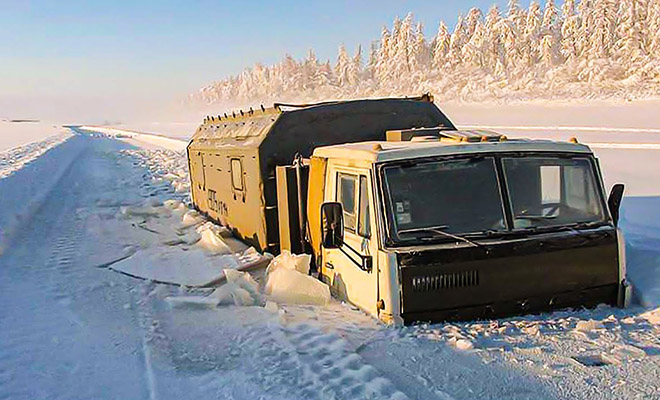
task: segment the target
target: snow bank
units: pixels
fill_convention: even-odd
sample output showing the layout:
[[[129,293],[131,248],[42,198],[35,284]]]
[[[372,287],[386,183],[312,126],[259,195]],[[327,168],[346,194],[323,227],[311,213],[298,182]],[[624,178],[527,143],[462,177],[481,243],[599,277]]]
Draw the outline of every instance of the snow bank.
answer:
[[[326,305],[330,299],[330,292],[329,287],[320,281],[308,275],[311,257],[308,255],[293,255],[285,250],[271,262],[267,270],[267,277],[264,292],[272,300],[278,303],[297,304]]]
[[[166,121],[159,121],[147,122],[143,121],[129,122],[113,125],[113,128],[124,131],[140,132],[146,134],[158,135],[180,140],[187,141],[197,129],[199,125],[199,121],[203,118],[203,115],[199,116],[196,114],[193,116],[183,118],[189,121],[170,122]]]
[[[72,136],[68,128],[50,136],[43,140],[23,145],[6,150],[0,149],[0,179],[10,175],[19,170],[28,163],[34,160],[52,148],[62,143],[67,140]],[[2,132],[0,132],[0,137],[2,136]],[[11,137],[13,135],[7,134]]]
[[[633,283],[635,297],[643,305],[647,307],[660,307],[660,196],[649,196],[647,197],[624,197],[620,219],[620,225],[624,232],[626,241],[627,277]]]
[[[148,169],[151,174],[153,190],[157,190],[160,185],[172,187],[176,193],[181,195],[180,200],[188,198],[190,190],[189,185],[188,165],[185,151],[175,151],[164,149],[133,149],[129,150],[122,150],[121,155],[137,159],[140,165]]]
[[[60,136],[69,134],[69,129],[63,127],[55,124],[38,121],[17,120],[2,119],[0,122],[0,153],[30,144],[35,144],[46,140],[54,136]]]
[[[125,140],[138,145],[143,144],[152,145],[174,151],[184,151],[188,142],[184,139],[178,139],[151,133],[143,133],[135,131],[109,127],[91,126],[82,126],[77,129],[92,132],[99,133],[116,139]]]

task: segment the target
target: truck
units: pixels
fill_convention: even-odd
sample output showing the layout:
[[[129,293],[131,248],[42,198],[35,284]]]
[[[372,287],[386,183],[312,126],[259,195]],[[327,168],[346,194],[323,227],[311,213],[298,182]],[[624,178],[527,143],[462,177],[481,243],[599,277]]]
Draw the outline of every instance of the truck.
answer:
[[[607,198],[598,160],[589,147],[574,140],[567,142],[510,138],[487,130],[460,130],[437,108],[430,93],[419,97],[334,101],[312,104],[283,104],[206,117],[187,146],[193,205],[199,212],[231,229],[237,237],[266,252],[311,253],[315,275],[329,285],[333,294],[386,323],[397,324],[431,321],[485,319],[573,307],[592,307],[602,303],[624,307],[631,298],[631,286],[627,283],[624,238],[617,224],[624,185],[614,184]]]

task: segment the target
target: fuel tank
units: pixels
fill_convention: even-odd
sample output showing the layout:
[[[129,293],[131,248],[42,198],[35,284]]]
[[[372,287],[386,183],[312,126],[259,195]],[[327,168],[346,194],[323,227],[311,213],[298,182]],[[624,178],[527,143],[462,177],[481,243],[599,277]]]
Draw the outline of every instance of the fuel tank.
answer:
[[[570,307],[592,307],[602,303],[616,305],[619,285],[619,266],[616,229],[610,225],[592,229],[531,234],[515,238],[480,241],[481,246],[444,244],[397,252],[401,291],[402,315],[404,322],[485,319],[546,311]]]

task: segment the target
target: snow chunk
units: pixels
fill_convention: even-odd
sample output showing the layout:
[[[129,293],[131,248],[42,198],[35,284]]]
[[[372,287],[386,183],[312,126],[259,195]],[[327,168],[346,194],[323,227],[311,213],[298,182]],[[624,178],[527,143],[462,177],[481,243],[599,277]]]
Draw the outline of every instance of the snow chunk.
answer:
[[[277,303],[270,301],[266,301],[264,308],[268,311],[273,313],[277,313],[279,312],[279,308],[277,304]]]
[[[182,219],[182,223],[181,223],[183,227],[190,227],[202,223],[204,219],[196,210],[190,210],[183,215]]]
[[[645,312],[639,316],[645,319],[651,324],[656,325],[660,325],[660,308],[656,308],[656,309],[649,311]]]
[[[452,344],[459,350],[466,351],[471,350],[475,347],[472,341],[465,339],[458,339]]]
[[[576,326],[576,331],[583,332],[589,332],[595,330],[601,329],[605,329],[605,327],[602,322],[593,320],[590,320],[586,321],[579,321]]]
[[[224,277],[223,270],[239,268],[240,264],[236,256],[226,255],[211,258],[200,249],[185,250],[179,247],[157,247],[140,250],[131,257],[112,265],[112,269],[134,276],[155,281],[181,284],[188,286],[202,286]]]
[[[230,248],[213,229],[205,229],[200,232],[201,239],[196,243],[206,251],[211,254],[217,255],[218,254],[230,254],[233,252]]]
[[[269,269],[286,268],[291,270],[295,270],[305,275],[309,274],[310,265],[311,259],[311,255],[306,254],[296,255],[291,253],[287,250],[283,250],[280,255],[279,255],[273,260],[269,266]]]
[[[252,306],[261,304],[261,298],[257,282],[251,277],[249,273],[226,268],[224,272],[228,282],[215,290],[208,298],[215,300],[215,305],[225,305],[248,306]]]
[[[309,262],[312,258],[303,256],[293,255],[285,251],[270,262],[267,271],[267,278],[264,293],[270,296],[270,299],[278,303],[322,305],[326,305],[330,299],[330,294],[329,287],[320,281],[300,271],[309,271]]]

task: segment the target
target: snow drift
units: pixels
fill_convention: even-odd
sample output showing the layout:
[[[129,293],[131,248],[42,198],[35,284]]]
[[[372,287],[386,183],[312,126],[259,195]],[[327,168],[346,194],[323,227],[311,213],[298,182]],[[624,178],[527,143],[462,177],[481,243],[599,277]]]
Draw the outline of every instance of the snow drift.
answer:
[[[266,273],[266,281],[264,292],[272,300],[278,303],[297,304],[326,305],[330,299],[330,294],[329,287],[317,279],[308,275],[310,266],[311,255],[294,255],[285,250],[271,261]]]

